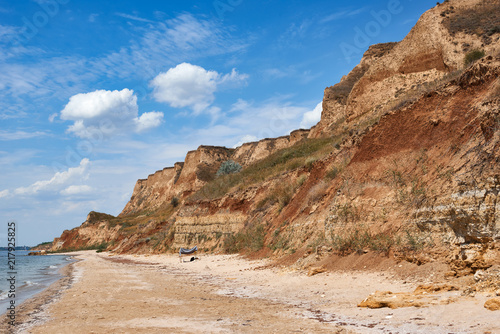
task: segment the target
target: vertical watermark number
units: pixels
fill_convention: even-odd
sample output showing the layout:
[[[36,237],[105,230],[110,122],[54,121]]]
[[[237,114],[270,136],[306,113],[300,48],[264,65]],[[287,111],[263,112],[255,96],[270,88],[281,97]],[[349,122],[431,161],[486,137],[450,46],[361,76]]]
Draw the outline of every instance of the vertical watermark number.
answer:
[[[7,309],[8,324],[11,326],[15,326],[16,314],[16,276],[17,276],[15,256],[16,242],[16,226],[15,222],[8,222],[7,227],[7,252],[7,277],[6,279],[9,284],[8,292],[8,296],[9,303]]]

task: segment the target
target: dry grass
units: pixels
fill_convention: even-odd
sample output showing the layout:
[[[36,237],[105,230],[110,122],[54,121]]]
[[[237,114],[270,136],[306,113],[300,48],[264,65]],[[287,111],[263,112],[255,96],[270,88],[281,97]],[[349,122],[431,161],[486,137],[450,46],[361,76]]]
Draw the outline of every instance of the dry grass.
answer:
[[[279,151],[245,168],[240,172],[236,174],[223,175],[208,183],[196,193],[190,197],[189,201],[208,200],[222,197],[229,192],[232,188],[237,187],[242,190],[251,185],[265,181],[280,174],[299,168],[306,167],[311,168],[315,161],[325,157],[333,151],[336,144],[340,142],[341,136],[331,138],[313,139],[306,139],[291,147]]]
[[[224,241],[223,250],[227,253],[236,253],[240,252],[244,250],[251,251],[257,251],[263,248],[264,244],[265,234],[264,226],[260,224],[254,224],[249,226],[248,226],[240,232],[226,236]]]
[[[484,1],[472,8],[464,9],[456,9],[451,6],[450,9],[443,11],[441,14],[445,26],[452,35],[460,32],[468,34],[474,34],[483,37],[483,41],[487,44],[491,44],[491,40],[489,37],[496,33],[500,33],[500,2],[496,0],[492,1]]]

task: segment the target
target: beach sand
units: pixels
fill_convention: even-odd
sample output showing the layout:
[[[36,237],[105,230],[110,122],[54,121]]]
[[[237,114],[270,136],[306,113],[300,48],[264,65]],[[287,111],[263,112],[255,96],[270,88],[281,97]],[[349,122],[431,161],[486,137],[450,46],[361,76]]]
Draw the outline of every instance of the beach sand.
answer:
[[[410,292],[416,288],[421,279],[409,281],[387,271],[356,271],[328,272],[308,277],[307,272],[293,270],[289,267],[271,267],[268,260],[250,261],[235,255],[201,255],[198,261],[180,263],[176,255],[113,255],[89,251],[77,253],[76,258],[83,260],[66,267],[68,276],[19,307],[17,320],[22,324],[16,327],[16,333],[489,333],[500,333],[499,311],[489,311],[482,307],[487,297],[478,293],[473,297],[462,297],[459,291],[445,291],[435,297],[452,301],[448,303],[416,307],[368,309],[356,306],[374,291]],[[0,331],[7,332],[4,323]]]

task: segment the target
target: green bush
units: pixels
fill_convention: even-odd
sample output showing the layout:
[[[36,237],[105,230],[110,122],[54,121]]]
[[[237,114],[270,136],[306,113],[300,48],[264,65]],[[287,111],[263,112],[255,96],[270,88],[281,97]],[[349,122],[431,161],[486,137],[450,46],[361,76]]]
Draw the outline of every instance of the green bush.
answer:
[[[283,208],[287,206],[291,200],[296,190],[300,184],[300,178],[297,183],[287,182],[278,182],[274,187],[269,190],[269,194],[257,204],[257,209],[262,209],[268,204],[272,205],[276,203],[280,204],[278,209],[280,213]]]
[[[239,163],[233,161],[233,160],[230,160],[223,162],[220,167],[216,174],[218,176],[231,174],[240,172],[240,171],[242,167]]]
[[[252,164],[247,166],[238,173],[228,174],[222,174],[210,182],[206,184],[196,193],[191,196],[188,201],[192,202],[200,200],[218,198],[226,195],[229,190],[238,185],[240,191],[253,184],[261,182],[288,171],[305,166],[306,160],[312,156],[316,159],[320,159],[328,155],[333,150],[333,145],[341,140],[341,137],[330,137],[332,138],[310,139],[305,139],[291,147],[277,151],[269,156]]]
[[[475,49],[467,53],[464,58],[464,64],[465,66],[469,66],[469,65],[485,56],[485,54],[484,50]]]
[[[339,173],[339,169],[336,167],[334,167],[328,171],[325,176],[327,177],[325,178],[332,180],[336,178]]]
[[[258,224],[249,227],[235,234],[231,234],[227,236],[224,240],[224,251],[227,253],[237,253],[243,250],[256,251],[262,249],[264,245],[265,231],[263,225]]]
[[[177,197],[173,197],[171,200],[170,204],[174,207],[177,207],[179,203],[179,199]]]
[[[355,253],[361,253],[368,249],[377,252],[388,253],[390,249],[396,246],[396,241],[392,234],[382,233],[375,234],[371,232],[366,228],[362,227],[355,227],[355,228],[345,231],[341,234],[332,234],[332,247],[337,253],[343,256]]]

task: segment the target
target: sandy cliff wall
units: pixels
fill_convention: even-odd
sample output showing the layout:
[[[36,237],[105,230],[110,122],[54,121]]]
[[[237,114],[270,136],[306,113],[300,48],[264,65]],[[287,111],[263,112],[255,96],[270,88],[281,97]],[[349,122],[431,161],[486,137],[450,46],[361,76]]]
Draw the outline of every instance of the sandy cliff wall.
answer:
[[[185,197],[201,188],[208,181],[210,181],[222,162],[228,160],[234,150],[223,147],[201,146],[196,150],[188,152],[183,163],[177,163],[172,167],[161,170],[149,175],[147,179],[141,179],[137,181],[132,195],[130,200],[126,205],[120,216],[124,216],[137,213],[146,210],[155,210],[170,203],[173,197],[177,197],[180,200]]]
[[[115,218],[109,215],[94,212],[90,212],[87,217],[86,221],[80,226],[71,230],[64,231],[60,237],[54,239],[52,244],[51,251],[58,251],[62,249],[67,250],[77,250],[83,248],[97,247],[100,245],[106,245],[120,238],[120,225],[110,226],[110,219]]]
[[[262,159],[279,150],[292,146],[309,135],[309,130],[295,130],[288,136],[264,139],[257,142],[246,143],[235,149],[229,149],[225,147],[201,146],[196,150],[188,152],[183,163],[177,163],[172,167],[168,167],[149,175],[147,179],[139,179],[136,183],[130,200],[126,205],[120,216],[135,214],[147,210],[151,211],[168,205],[174,196],[181,200],[200,189],[205,184],[213,179],[221,163],[231,159],[245,166]]]
[[[263,159],[277,151],[292,146],[301,140],[308,137],[310,131],[302,129],[293,131],[290,135],[276,138],[268,138],[255,142],[246,143],[236,148],[232,158],[243,166],[246,166],[259,160]]]
[[[500,2],[496,0],[485,1],[481,0],[456,0],[445,2],[424,13],[410,32],[401,42],[376,45],[371,47],[364,55],[360,63],[336,85],[325,89],[323,104],[323,111],[321,120],[311,133],[311,137],[321,137],[329,134],[340,118],[353,122],[363,122],[367,118],[375,116],[396,105],[415,100],[422,91],[427,89],[427,85],[432,84],[439,80],[464,67],[464,56],[473,49],[482,49],[488,54],[496,55],[500,51],[499,35],[495,28],[499,22]]]

